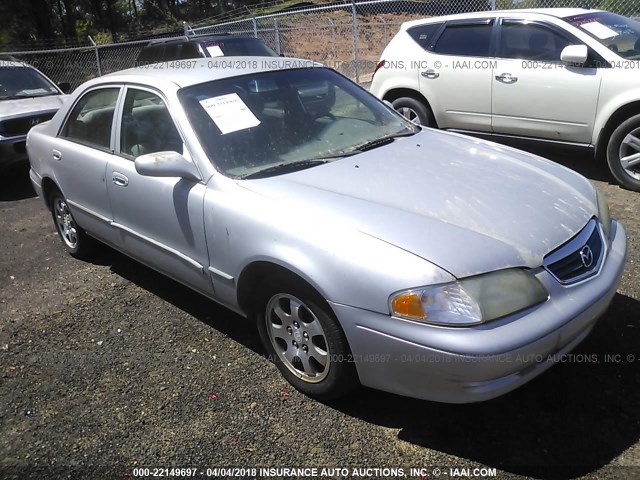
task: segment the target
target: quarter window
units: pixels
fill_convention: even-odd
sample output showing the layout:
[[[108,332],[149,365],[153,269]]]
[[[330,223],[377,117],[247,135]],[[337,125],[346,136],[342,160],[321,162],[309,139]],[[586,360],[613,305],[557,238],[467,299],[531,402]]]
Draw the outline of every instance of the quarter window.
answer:
[[[490,47],[493,19],[490,23],[462,24],[449,24],[439,37],[434,47],[433,51],[437,54],[463,56],[486,57],[490,55]]]
[[[120,139],[120,153],[129,156],[136,157],[141,155],[163,151],[174,151],[183,154],[183,143],[166,106],[162,99],[155,94],[144,90],[128,89],[124,106]]]
[[[434,23],[432,24],[420,25],[409,29],[408,33],[414,41],[420,45],[423,49],[428,50],[431,45],[433,41],[434,36],[441,27],[442,23]]]
[[[74,141],[96,147],[109,150],[111,143],[111,132],[115,107],[120,88],[106,88],[90,91],[81,98],[73,109],[63,130],[62,136]]]
[[[560,56],[563,49],[571,43],[568,39],[549,28],[545,26],[537,24],[525,23],[517,21],[504,21],[501,30],[498,56],[504,58],[549,61],[560,61]]]

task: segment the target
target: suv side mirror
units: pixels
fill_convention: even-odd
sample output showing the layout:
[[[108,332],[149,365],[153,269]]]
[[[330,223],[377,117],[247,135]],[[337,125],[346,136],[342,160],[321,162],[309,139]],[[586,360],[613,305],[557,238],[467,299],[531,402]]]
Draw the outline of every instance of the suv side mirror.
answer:
[[[68,82],[62,82],[58,83],[58,86],[63,93],[68,94],[71,90],[71,84]]]
[[[200,176],[194,164],[188,160],[182,155],[173,151],[162,151],[139,156],[135,160],[135,167],[137,172],[141,175],[155,177],[179,177],[190,180],[199,181]]]
[[[562,62],[576,65],[582,65],[586,62],[588,55],[588,49],[586,45],[569,45],[562,50],[560,59],[561,58]]]

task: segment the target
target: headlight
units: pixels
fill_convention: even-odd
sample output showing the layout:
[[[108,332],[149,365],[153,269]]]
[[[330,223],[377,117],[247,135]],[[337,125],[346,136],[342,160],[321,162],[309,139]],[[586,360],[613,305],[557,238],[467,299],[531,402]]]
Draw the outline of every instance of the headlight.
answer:
[[[545,301],[548,297],[547,291],[537,279],[522,269],[509,269],[471,277],[447,284],[413,289],[396,293],[390,297],[390,310],[392,315],[399,317],[437,325],[458,326],[476,325],[514,313]]]
[[[606,239],[608,240],[610,236],[611,228],[611,220],[608,203],[606,197],[596,188],[596,192],[598,211],[598,218],[602,226]]]

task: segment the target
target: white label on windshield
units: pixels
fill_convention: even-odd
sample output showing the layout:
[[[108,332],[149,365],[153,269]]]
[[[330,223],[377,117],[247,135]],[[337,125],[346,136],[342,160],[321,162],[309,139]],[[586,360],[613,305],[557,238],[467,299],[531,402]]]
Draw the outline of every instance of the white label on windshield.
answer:
[[[206,48],[211,57],[220,57],[224,56],[224,54],[220,47],[218,45],[214,45],[212,46],[207,46]]]
[[[222,134],[225,134],[254,127],[261,123],[258,119],[248,107],[236,93],[209,98],[199,101],[202,106],[220,130]]]
[[[599,22],[595,21],[596,22],[588,22],[579,26],[588,31],[600,39],[605,39],[615,37],[620,34],[607,26]]]

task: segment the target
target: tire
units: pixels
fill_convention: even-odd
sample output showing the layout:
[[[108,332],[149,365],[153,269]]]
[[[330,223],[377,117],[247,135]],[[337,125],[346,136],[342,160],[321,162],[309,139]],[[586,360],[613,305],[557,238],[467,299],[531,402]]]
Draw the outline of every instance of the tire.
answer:
[[[434,116],[427,105],[418,100],[411,97],[400,97],[392,102],[393,107],[406,118],[411,121],[420,125],[428,127],[437,128]]]
[[[73,217],[70,211],[66,200],[59,190],[54,190],[50,196],[49,205],[56,230],[67,252],[72,256],[79,259],[86,258],[94,252],[96,243],[94,239],[88,236],[77,223]]]
[[[344,396],[359,385],[356,371],[347,341],[337,320],[324,299],[313,289],[287,278],[279,278],[261,286],[255,314],[260,338],[270,358],[276,365],[287,381],[295,388],[306,395],[321,400],[329,400]]]
[[[616,128],[609,139],[607,146],[607,160],[611,173],[622,186],[633,191],[640,191],[640,115],[635,115],[622,123]]]

